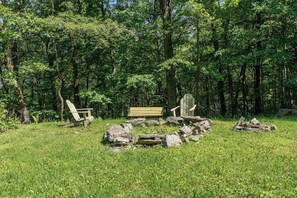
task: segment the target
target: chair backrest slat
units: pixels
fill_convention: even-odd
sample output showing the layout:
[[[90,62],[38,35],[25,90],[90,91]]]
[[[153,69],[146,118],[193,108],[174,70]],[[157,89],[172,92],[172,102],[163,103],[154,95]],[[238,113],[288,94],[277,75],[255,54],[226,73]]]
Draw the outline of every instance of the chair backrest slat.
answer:
[[[75,120],[78,121],[80,120],[80,118],[79,114],[78,114],[76,109],[73,103],[72,103],[68,100],[66,100],[66,102],[70,110],[70,111],[72,114]]]
[[[182,116],[194,116],[194,112],[188,111],[195,105],[195,101],[192,95],[190,94],[185,94],[183,98],[181,99],[180,104],[180,111]]]

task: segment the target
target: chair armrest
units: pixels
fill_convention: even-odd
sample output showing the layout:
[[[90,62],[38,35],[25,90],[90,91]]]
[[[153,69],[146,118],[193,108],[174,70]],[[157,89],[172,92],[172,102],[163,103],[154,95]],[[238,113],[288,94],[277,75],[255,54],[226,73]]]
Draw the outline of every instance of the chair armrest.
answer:
[[[169,111],[174,111],[179,108],[181,107],[179,106],[173,108]]]
[[[188,111],[192,111],[195,110],[195,109],[197,105],[195,105]]]
[[[176,107],[171,109],[172,110],[169,110],[173,112],[173,116],[176,117],[176,113],[175,110],[181,107],[179,106]]]
[[[93,110],[93,108],[83,108],[79,109],[75,109],[78,111],[91,110]]]
[[[89,111],[77,111],[77,113],[89,113]]]

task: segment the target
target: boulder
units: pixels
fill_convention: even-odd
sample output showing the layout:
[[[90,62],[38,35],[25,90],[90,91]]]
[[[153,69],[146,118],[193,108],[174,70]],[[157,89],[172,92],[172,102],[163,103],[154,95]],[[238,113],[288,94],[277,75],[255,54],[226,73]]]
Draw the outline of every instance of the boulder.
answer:
[[[122,145],[120,146],[134,144],[135,142],[135,136],[132,134],[126,129],[119,125],[114,124],[110,126],[109,126],[108,130],[104,133],[103,140],[114,145]]]
[[[133,125],[134,126],[140,126],[144,127],[145,125],[145,123],[146,119],[144,118],[139,118],[135,119],[126,121],[126,123],[129,123]]]
[[[182,143],[181,139],[178,134],[174,134],[170,135],[165,135],[164,139],[163,140],[163,146],[166,147],[179,147]]]
[[[249,122],[253,125],[260,125],[260,122],[255,118],[254,118]]]
[[[179,129],[180,133],[182,134],[186,134],[188,136],[192,134],[192,129],[189,127],[185,125]]]
[[[184,119],[180,117],[175,117],[171,116],[166,119],[167,123],[168,124],[172,126],[181,125],[183,124],[184,120]]]
[[[159,126],[160,125],[159,121],[155,120],[147,120],[146,123],[147,126]]]
[[[127,132],[131,132],[133,129],[133,127],[131,123],[122,123],[121,125]]]
[[[168,122],[167,121],[161,118],[159,118],[159,123],[160,125],[164,125]]]
[[[191,135],[189,138],[190,141],[198,142],[199,140],[199,136],[197,135]]]

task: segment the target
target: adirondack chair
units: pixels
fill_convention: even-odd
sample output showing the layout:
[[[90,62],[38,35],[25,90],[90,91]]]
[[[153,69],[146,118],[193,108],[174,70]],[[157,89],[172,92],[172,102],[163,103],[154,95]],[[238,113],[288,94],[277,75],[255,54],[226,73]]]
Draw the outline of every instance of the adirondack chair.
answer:
[[[91,108],[76,109],[76,108],[73,103],[72,103],[68,100],[66,100],[66,102],[75,120],[74,123],[76,125],[82,124],[86,127],[87,125],[91,123],[91,122],[94,118],[91,114],[91,110],[94,110]],[[79,115],[80,113],[83,114],[83,118],[82,119]]]
[[[191,94],[185,94],[183,98],[182,98],[180,102],[180,106],[175,107],[170,110],[173,112],[173,116],[176,117],[176,111],[179,107],[180,109],[180,115],[183,116],[194,116],[194,111],[196,107],[194,98],[193,97]]]

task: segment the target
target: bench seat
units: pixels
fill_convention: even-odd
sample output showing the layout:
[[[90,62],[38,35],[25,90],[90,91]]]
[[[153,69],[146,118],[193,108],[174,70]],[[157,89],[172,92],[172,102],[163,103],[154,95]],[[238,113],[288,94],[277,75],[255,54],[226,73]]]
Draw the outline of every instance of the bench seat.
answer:
[[[150,117],[148,116],[155,117],[162,117],[163,113],[163,107],[130,107],[129,110],[128,116],[131,117]]]

